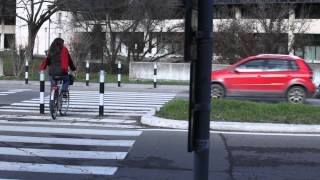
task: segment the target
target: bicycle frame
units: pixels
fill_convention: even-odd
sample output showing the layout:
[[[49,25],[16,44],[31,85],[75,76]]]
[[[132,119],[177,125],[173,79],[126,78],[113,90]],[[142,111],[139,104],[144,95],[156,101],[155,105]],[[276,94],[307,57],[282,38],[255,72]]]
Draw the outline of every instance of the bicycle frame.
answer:
[[[62,94],[62,88],[63,80],[52,80],[52,83],[50,95],[50,112],[53,119],[55,119],[59,111],[60,115],[66,115],[67,112],[69,107],[69,91],[67,91],[67,97],[63,97]]]

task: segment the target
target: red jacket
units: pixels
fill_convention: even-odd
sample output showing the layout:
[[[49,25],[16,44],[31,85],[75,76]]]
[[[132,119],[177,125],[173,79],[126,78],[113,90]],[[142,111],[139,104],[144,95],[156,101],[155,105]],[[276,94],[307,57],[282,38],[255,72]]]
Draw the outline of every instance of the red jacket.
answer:
[[[62,68],[63,72],[68,73],[69,61],[71,61],[68,50],[66,47],[63,47],[61,51],[61,70]],[[40,71],[45,70],[48,65],[50,65],[49,62],[50,62],[48,56],[39,67],[38,70]]]

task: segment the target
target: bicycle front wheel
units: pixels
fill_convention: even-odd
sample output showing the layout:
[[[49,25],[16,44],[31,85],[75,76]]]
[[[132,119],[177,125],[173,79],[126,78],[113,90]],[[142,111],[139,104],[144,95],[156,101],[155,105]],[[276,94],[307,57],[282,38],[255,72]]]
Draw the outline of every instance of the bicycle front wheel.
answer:
[[[70,99],[69,92],[66,92],[65,96],[64,97],[61,93],[59,97],[60,97],[60,106],[59,111],[61,116],[65,116],[67,113],[69,107],[69,103]]]
[[[50,113],[53,119],[56,119],[58,110],[58,92],[56,90],[52,90],[50,98]]]

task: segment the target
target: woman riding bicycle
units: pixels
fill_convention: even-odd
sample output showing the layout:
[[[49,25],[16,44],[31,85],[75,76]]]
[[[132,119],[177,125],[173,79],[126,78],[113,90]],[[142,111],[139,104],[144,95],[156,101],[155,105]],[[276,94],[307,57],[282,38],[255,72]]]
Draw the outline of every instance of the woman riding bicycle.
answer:
[[[51,86],[55,85],[57,79],[61,79],[63,80],[62,91],[63,95],[65,96],[68,91],[68,87],[70,81],[68,73],[68,66],[73,71],[77,70],[71,58],[68,50],[64,45],[64,40],[61,38],[56,38],[52,43],[48,52],[47,57],[39,67],[39,71],[45,70],[48,65],[50,66],[49,69],[49,78],[51,82]]]

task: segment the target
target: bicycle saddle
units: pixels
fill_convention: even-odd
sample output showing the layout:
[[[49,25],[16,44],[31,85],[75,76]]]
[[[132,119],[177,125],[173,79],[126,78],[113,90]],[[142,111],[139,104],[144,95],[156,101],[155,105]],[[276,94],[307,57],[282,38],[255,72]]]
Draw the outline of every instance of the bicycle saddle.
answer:
[[[63,80],[64,78],[64,76],[53,76],[53,79],[56,80]]]

